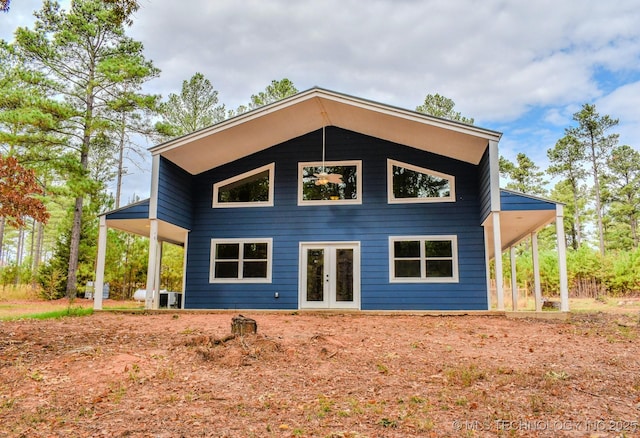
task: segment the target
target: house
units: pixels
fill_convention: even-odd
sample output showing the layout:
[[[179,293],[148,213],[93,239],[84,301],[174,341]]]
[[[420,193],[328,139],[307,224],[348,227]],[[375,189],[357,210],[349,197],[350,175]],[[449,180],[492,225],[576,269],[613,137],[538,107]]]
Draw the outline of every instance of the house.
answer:
[[[495,259],[497,309],[504,310],[503,257],[496,257],[522,240],[531,238],[535,249],[537,231],[555,220],[559,237],[562,311],[568,311],[568,306],[562,204],[499,189],[498,152],[500,133],[315,87],[272,104],[151,148],[153,160],[150,199],[101,215],[96,285],[99,289],[104,281],[104,260],[107,226],[150,237],[146,307],[158,307],[157,297],[162,241],[185,246],[183,307],[193,309],[322,309],[467,311],[490,309],[489,261]],[[537,273],[536,304],[541,307],[539,277]],[[102,301],[97,297],[94,307],[101,308]],[[536,252],[533,267],[539,271]]]

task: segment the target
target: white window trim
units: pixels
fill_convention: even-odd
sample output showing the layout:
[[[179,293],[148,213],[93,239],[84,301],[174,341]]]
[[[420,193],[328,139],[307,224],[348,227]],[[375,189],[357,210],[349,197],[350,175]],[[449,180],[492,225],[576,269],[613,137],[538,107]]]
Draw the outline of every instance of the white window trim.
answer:
[[[389,277],[391,283],[459,283],[457,235],[424,235],[422,236],[389,236]],[[451,241],[452,245],[452,277],[426,277],[425,266],[426,257],[424,241]],[[420,255],[421,277],[396,277],[395,274],[394,242],[399,241],[416,241],[420,241]],[[450,260],[448,257],[443,259]]]
[[[266,165],[243,173],[213,184],[213,208],[233,208],[256,207],[272,207],[274,204],[274,185],[275,163],[271,163]],[[268,201],[244,202],[218,202],[219,189],[227,185],[260,173],[266,170],[269,170],[269,190]]]
[[[273,238],[247,238],[241,239],[227,238],[215,239],[217,238],[211,239],[210,262],[210,268],[209,283],[272,283],[272,256]],[[216,244],[222,243],[235,243],[239,244],[240,252],[238,261],[239,265],[239,275],[242,275],[242,264],[244,260],[243,256],[244,244],[249,243],[267,243],[267,278],[235,278],[237,279],[229,278],[219,279],[215,277],[215,252]]]
[[[397,203],[429,203],[454,202],[456,201],[455,188],[455,177],[450,175],[432,170],[391,159],[387,159],[387,183],[388,203],[392,204]],[[401,167],[417,172],[427,174],[437,177],[449,180],[450,184],[450,195],[446,197],[414,198],[396,198],[393,193],[393,165]]]
[[[357,182],[356,180],[357,199],[339,200],[303,200],[303,171],[304,167],[321,167],[323,162],[298,162],[298,206],[305,206],[330,205],[362,204],[362,182],[363,178],[362,171],[362,160],[346,160],[344,161],[325,161],[324,164],[325,167],[340,166],[356,166]]]

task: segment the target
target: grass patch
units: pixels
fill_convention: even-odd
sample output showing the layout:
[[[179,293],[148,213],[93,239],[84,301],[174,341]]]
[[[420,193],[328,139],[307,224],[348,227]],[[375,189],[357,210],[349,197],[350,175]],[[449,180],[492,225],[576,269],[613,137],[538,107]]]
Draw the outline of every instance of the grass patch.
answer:
[[[58,319],[66,317],[72,317],[87,316],[93,314],[93,308],[69,307],[69,308],[58,310],[53,311],[21,315],[8,317],[4,317],[0,318],[1,320],[6,321],[10,320],[33,319],[41,320],[54,319]]]

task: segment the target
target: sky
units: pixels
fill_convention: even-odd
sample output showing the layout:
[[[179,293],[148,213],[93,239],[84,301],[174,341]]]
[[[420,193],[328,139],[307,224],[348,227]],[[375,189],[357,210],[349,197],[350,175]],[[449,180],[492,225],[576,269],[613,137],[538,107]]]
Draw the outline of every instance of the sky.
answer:
[[[586,103],[595,104],[598,112],[620,120],[612,132],[620,134],[619,142],[640,149],[640,10],[637,0],[553,0],[315,0],[191,0],[180,2],[165,0],[142,0],[127,34],[144,44],[146,56],[162,71],[160,77],[146,84],[145,91],[165,96],[179,92],[183,81],[201,71],[219,93],[220,102],[231,110],[249,102],[250,96],[264,90],[271,81],[289,78],[300,92],[315,86],[411,110],[423,103],[425,95],[438,93],[455,100],[457,112],[475,119],[475,125],[504,133],[499,145],[501,155],[513,161],[517,153],[524,152],[543,170],[549,165],[545,154],[564,134],[565,128],[576,126],[571,116]],[[0,38],[10,41],[17,26],[33,26],[33,11],[40,8],[40,0],[12,0],[10,13],[0,14]],[[147,154],[142,166],[128,165],[130,173],[124,180],[124,198],[149,196],[151,154]]]

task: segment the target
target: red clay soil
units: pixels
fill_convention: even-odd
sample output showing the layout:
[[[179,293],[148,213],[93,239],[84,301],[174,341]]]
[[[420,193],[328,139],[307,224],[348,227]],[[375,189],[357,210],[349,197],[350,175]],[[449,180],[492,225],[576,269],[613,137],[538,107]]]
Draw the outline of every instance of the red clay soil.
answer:
[[[573,315],[569,321],[511,319],[501,316],[452,316],[278,313],[247,313],[257,321],[258,334],[230,339],[232,313],[208,313],[122,314],[102,312],[89,316],[40,321],[32,320],[0,322],[0,437],[267,437],[550,436],[640,436],[640,350],[638,315]]]

